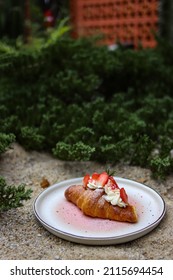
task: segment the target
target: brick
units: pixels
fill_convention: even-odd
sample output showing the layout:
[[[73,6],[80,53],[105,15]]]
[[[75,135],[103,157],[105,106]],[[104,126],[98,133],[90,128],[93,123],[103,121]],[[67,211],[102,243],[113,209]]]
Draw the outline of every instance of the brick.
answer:
[[[74,37],[89,36],[97,34],[105,34],[104,38],[102,41],[103,44],[109,44],[107,45],[115,44],[117,40],[123,43],[129,43],[133,42],[137,47],[139,42],[145,47],[154,47],[156,44],[155,39],[152,33],[154,30],[157,34],[158,28],[158,21],[159,23],[158,14],[158,8],[159,0],[70,0],[71,12],[71,17]]]

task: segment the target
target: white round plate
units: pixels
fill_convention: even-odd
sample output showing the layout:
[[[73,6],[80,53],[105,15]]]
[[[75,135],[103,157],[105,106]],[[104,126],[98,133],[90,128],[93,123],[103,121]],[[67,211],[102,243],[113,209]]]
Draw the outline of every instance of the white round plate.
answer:
[[[134,224],[122,222],[119,222],[103,219],[89,217],[83,214],[81,210],[76,206],[70,202],[68,202],[64,196],[64,192],[69,185],[82,184],[82,178],[76,178],[69,180],[63,181],[52,186],[43,191],[36,199],[34,203],[34,212],[36,217],[47,230],[61,238],[77,243],[93,245],[105,245],[122,243],[134,240],[148,233],[158,225],[164,216],[166,211],[165,203],[162,197],[153,189],[143,184],[127,179],[115,177],[115,179],[120,187],[124,187],[126,189],[129,199],[130,204],[135,205],[138,215],[138,222]]]

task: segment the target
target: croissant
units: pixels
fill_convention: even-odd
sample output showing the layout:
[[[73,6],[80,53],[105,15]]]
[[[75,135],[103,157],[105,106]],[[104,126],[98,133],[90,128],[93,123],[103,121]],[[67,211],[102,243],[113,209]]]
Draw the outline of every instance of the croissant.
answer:
[[[88,189],[81,185],[73,185],[71,186],[70,186],[66,189],[65,194],[66,199],[74,204],[86,215],[93,217],[101,218],[124,222],[129,222],[133,223],[137,222],[137,215],[136,210],[134,206],[128,204],[125,208],[123,207],[115,206],[110,203],[103,198],[104,192],[104,190],[99,188],[94,190],[88,188]]]

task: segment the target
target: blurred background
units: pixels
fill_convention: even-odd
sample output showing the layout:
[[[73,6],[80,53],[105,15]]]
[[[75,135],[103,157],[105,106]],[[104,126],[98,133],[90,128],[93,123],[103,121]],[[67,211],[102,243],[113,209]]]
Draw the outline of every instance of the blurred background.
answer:
[[[173,100],[172,96],[173,82],[173,54],[172,50],[173,36],[173,1],[168,0],[24,0],[0,0],[0,155],[15,141],[27,149],[50,152],[61,160],[90,160],[113,163],[122,162],[149,168],[155,176],[163,178],[172,173],[173,167]]]
[[[55,26],[59,20],[69,15],[68,0],[24,0],[0,0],[0,38],[3,39],[7,38],[13,40],[18,38],[22,36],[24,39],[24,41],[28,41],[30,36],[40,36],[45,29],[49,27],[55,27]]]
[[[105,35],[104,43],[112,45],[113,44],[120,41],[126,44],[135,46],[140,43],[145,47],[155,47],[154,35],[158,34],[168,41],[173,42],[173,19],[172,15],[173,11],[173,1],[169,0],[132,0],[128,1],[124,0],[117,0],[113,1],[109,0],[95,0],[91,1],[77,0],[0,0],[0,39],[6,39],[15,40],[21,36],[25,43],[29,41],[33,37],[45,36],[44,31],[49,28],[56,28],[59,23],[65,18],[69,19],[68,23],[72,29],[72,35],[75,37],[86,35],[91,35],[101,33]]]

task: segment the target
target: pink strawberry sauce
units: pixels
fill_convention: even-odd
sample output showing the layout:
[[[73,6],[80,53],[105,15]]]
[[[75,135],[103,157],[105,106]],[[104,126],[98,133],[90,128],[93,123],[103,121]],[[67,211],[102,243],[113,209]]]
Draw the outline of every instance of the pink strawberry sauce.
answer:
[[[75,228],[75,230],[78,230],[83,232],[88,233],[92,231],[92,233],[110,232],[114,232],[116,235],[116,231],[118,232],[130,226],[132,226],[128,223],[118,222],[105,219],[95,218],[89,217],[83,214],[81,210],[76,206],[70,202],[69,202],[65,199],[60,203],[59,203],[55,210],[57,214],[57,219],[70,227]]]

